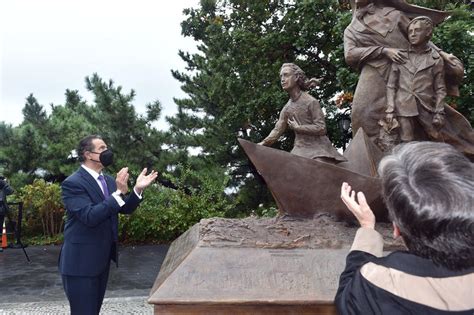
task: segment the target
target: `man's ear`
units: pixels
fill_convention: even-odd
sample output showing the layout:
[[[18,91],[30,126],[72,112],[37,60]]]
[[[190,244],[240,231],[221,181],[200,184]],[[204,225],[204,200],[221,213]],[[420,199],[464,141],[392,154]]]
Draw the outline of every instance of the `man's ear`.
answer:
[[[395,239],[401,236],[399,227],[394,223],[396,222],[392,222],[393,228],[393,236]]]

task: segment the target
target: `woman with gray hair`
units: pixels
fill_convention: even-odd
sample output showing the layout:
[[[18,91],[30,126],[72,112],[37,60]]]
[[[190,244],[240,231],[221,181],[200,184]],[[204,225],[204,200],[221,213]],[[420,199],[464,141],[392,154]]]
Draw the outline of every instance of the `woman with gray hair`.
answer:
[[[316,99],[306,92],[317,85],[318,80],[313,78],[308,80],[302,69],[295,64],[291,63],[284,63],[281,68],[280,73],[280,80],[283,89],[289,94],[290,98],[280,113],[279,119],[270,134],[259,144],[269,146],[278,140],[288,127],[295,132],[295,139],[294,146],[291,153],[308,158],[318,160],[335,164],[346,160],[332,145],[326,134],[326,126],[324,116],[319,103]]]
[[[458,314],[474,314],[474,164],[448,144],[429,142],[411,142],[396,147],[391,155],[385,157],[379,164],[384,199],[393,223],[395,237],[401,236],[409,251],[396,251],[382,258],[383,240],[380,234],[375,231],[375,218],[362,192],[355,193],[347,183],[343,183],[340,197],[362,226],[357,232],[350,252],[347,257],[346,266],[341,276],[335,303],[340,314],[444,314],[452,312]]]

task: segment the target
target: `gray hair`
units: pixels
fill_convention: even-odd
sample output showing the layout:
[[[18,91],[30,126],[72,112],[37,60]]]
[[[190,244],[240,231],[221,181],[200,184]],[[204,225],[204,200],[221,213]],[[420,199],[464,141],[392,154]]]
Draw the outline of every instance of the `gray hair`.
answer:
[[[422,257],[433,260],[437,264],[453,270],[465,269],[474,266],[474,164],[448,144],[429,142],[411,142],[395,147],[391,155],[387,156],[380,162],[378,171],[382,179],[384,201],[388,209],[391,218],[399,228],[402,236],[410,252]]]

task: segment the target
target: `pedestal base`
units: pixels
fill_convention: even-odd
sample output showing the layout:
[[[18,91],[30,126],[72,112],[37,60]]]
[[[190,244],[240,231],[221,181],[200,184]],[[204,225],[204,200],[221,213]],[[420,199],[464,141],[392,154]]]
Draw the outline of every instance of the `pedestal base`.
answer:
[[[230,304],[228,305],[155,305],[154,310],[154,314],[169,315],[185,315],[194,314],[205,315],[214,314],[251,315],[269,314],[276,315],[313,315],[317,314],[322,315],[329,315],[338,314],[332,304],[328,305],[266,305],[262,304],[254,305]]]
[[[348,228],[338,223],[325,227],[333,232],[326,236],[334,238],[339,233],[341,241],[336,239],[327,243],[313,231],[323,231],[324,227],[314,228],[313,224],[322,225],[325,221],[279,221],[275,219],[247,219],[240,220],[218,219],[201,221],[177,239],[170,248],[151,292],[148,302],[155,305],[155,314],[336,314],[333,302],[337,290],[339,277],[345,265],[345,258],[349,250],[350,242],[346,241],[353,238],[356,228]]]

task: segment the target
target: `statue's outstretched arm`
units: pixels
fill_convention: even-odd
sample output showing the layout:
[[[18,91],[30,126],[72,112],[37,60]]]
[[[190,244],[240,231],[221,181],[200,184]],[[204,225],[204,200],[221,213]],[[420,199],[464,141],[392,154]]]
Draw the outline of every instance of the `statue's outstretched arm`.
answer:
[[[283,134],[287,127],[286,116],[286,105],[282,110],[280,114],[279,119],[276,124],[275,126],[268,136],[258,144],[261,145],[269,146],[271,145],[278,140],[281,135]]]

